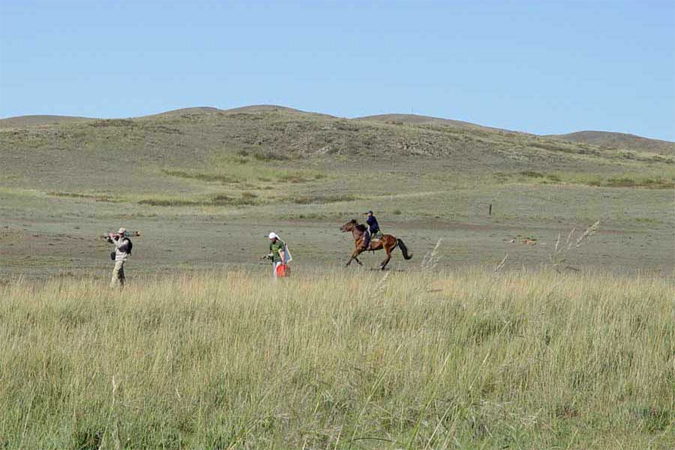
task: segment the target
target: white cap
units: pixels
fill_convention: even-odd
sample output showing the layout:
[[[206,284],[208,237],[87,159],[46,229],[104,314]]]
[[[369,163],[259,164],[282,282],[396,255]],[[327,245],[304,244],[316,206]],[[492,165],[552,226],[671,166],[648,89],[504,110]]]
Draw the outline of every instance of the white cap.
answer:
[[[126,229],[124,228],[120,228],[118,232],[118,234],[124,234],[126,231]]]
[[[270,232],[268,237],[270,240],[273,239],[277,238],[278,240],[278,235],[274,232]]]

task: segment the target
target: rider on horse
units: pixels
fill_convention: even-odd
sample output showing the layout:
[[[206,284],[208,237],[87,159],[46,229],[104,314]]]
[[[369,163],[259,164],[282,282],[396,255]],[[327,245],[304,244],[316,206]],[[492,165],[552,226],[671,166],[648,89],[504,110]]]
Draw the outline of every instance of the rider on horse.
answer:
[[[376,220],[369,211],[368,227],[363,224],[359,224],[355,218],[351,220],[340,227],[340,231],[345,232],[350,232],[354,240],[354,249],[349,260],[346,265],[349,266],[352,261],[356,261],[360,266],[362,264],[357,257],[369,248],[374,251],[384,250],[387,255],[384,261],[380,264],[380,268],[384,270],[391,259],[393,250],[399,247],[405,260],[412,259],[412,255],[403,241],[390,234],[383,235],[380,230]],[[371,240],[378,239],[377,246],[374,242],[369,246]]]
[[[365,251],[372,250],[372,239],[379,240],[382,236],[377,219],[374,215],[372,210],[370,210],[366,213],[368,217],[366,221],[368,228],[365,233],[364,242]]]

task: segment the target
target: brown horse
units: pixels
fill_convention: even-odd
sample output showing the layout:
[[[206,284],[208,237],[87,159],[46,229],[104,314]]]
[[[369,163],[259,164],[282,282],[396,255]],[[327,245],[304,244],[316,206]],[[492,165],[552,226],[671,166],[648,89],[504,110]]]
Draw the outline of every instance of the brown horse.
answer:
[[[380,269],[384,270],[391,258],[392,251],[398,246],[401,250],[405,259],[408,260],[414,255],[408,253],[408,250],[402,240],[397,238],[392,235],[387,234],[377,241],[371,241],[371,248],[373,251],[384,249],[387,255],[385,259],[380,265]],[[354,259],[361,266],[362,264],[357,257],[365,250],[365,233],[367,229],[365,225],[359,223],[355,220],[351,220],[339,228],[343,232],[351,232],[355,242],[355,248],[346,266],[349,266]]]

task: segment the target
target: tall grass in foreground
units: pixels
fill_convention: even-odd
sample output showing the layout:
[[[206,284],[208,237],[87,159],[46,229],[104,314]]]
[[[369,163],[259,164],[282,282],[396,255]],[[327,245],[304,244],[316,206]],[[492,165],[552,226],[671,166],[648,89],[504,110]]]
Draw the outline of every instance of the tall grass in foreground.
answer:
[[[157,449],[298,448],[326,449],[561,448],[675,448],[675,310],[673,281],[650,278],[528,272],[494,274],[479,269],[439,275],[391,273],[384,281],[381,274],[347,273],[298,277],[277,282],[247,273],[208,273],[187,278],[136,280],[122,294],[106,289],[104,281],[54,279],[40,284],[15,282],[0,289],[0,449]]]

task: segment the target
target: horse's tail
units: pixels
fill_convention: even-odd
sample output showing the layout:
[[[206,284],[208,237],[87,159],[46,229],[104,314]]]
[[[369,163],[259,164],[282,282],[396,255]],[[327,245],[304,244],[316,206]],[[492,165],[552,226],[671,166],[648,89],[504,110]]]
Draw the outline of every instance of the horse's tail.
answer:
[[[408,249],[404,243],[401,239],[397,239],[397,244],[400,248],[403,254],[405,260],[409,260],[413,257],[413,253],[408,253]]]

